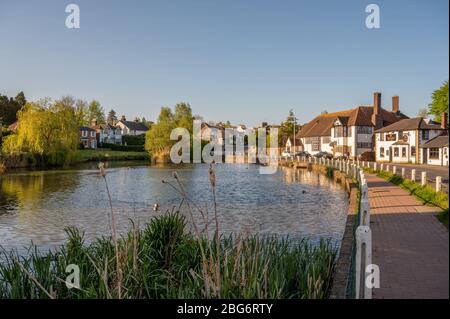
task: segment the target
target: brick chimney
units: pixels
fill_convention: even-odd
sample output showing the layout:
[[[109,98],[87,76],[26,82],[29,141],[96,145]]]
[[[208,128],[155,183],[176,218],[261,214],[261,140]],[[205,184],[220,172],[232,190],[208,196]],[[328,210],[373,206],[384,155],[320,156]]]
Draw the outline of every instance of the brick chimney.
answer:
[[[375,129],[376,130],[382,127],[383,123],[381,112],[381,93],[379,92],[375,92],[374,95],[374,101],[372,119],[372,124],[374,125]]]
[[[126,121],[126,119],[125,115],[122,115],[121,117],[121,121]]]
[[[399,111],[399,96],[393,96],[392,99],[392,112],[394,113],[398,113]]]
[[[442,112],[441,117],[441,128],[446,129],[448,129],[448,123],[447,114],[444,112]]]

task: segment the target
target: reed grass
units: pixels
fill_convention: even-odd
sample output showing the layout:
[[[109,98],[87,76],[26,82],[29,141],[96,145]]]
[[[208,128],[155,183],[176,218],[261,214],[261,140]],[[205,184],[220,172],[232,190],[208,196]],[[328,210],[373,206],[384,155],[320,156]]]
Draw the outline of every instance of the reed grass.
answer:
[[[277,236],[235,235],[220,235],[215,196],[216,179],[214,169],[211,165],[209,175],[214,201],[214,219],[209,221],[208,213],[191,201],[176,173],[172,176],[178,185],[164,181],[181,195],[187,207],[187,216],[176,209],[152,219],[141,229],[132,223],[129,231],[123,235],[116,234],[115,217],[111,198],[109,198],[110,210],[111,236],[103,236],[90,243],[85,242],[83,233],[76,228],[70,227],[65,229],[68,236],[66,244],[55,250],[44,253],[39,252],[37,246],[31,245],[27,253],[21,255],[16,251],[0,251],[0,298],[140,298],[293,298],[323,299],[328,297],[331,289],[337,251],[328,239],[322,239],[317,246],[305,240],[299,242]],[[69,289],[66,285],[66,266],[76,264],[80,270],[80,287]],[[194,213],[200,213],[205,223],[205,229],[200,230],[195,222]],[[214,221],[215,228],[213,237],[208,236],[208,225]],[[100,165],[100,174],[104,177],[107,188],[106,170]]]

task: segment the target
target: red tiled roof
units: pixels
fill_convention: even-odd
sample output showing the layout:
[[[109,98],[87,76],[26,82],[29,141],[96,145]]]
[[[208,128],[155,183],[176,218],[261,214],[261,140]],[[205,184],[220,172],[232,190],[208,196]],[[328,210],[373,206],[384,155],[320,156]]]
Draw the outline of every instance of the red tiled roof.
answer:
[[[351,126],[373,126],[372,122],[373,106],[360,106],[358,107],[338,112],[321,114],[303,126],[302,130],[298,133],[297,137],[308,137],[331,136],[331,129],[336,119],[339,119],[344,125]],[[383,125],[388,125],[408,117],[401,112],[395,113],[387,111],[381,108],[381,114],[383,121]]]
[[[7,129],[7,130],[11,132],[15,132],[17,130],[19,122],[17,121],[15,121],[15,122],[9,125]]]

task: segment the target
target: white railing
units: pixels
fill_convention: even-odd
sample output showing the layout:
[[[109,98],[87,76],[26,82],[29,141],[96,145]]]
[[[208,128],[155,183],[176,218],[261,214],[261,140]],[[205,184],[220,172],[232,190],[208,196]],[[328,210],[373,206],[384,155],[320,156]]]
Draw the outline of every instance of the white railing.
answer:
[[[383,163],[379,163],[379,167],[376,162],[367,162],[369,166],[363,166],[365,167],[372,168],[375,172],[382,171],[386,171],[391,173],[395,175],[401,176],[402,178],[411,180],[412,182],[419,182],[423,186],[428,184],[434,188],[436,192],[444,191],[448,193],[448,184],[442,183],[442,176],[436,176],[434,180],[428,178],[428,174],[427,171],[421,171],[419,176],[417,174],[417,170],[413,168],[413,169],[409,170],[406,168],[402,167],[399,175],[398,173],[397,166],[391,166],[388,164]],[[418,176],[421,180],[417,181]]]
[[[372,266],[372,235],[370,225],[370,213],[369,192],[366,177],[362,168],[358,167],[359,176],[360,194],[359,221],[359,225],[356,230],[355,236],[356,236],[355,274],[355,299],[372,299],[372,290],[371,286],[366,284],[367,275],[371,273],[371,271],[366,271]],[[370,165],[368,162],[366,165]]]

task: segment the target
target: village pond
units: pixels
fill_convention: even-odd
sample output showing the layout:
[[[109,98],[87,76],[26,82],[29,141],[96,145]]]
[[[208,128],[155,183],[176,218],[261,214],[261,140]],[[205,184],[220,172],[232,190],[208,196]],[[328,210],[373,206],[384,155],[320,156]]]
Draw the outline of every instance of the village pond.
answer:
[[[253,164],[215,164],[217,207],[220,231],[225,234],[236,233],[287,236],[296,240],[307,238],[316,243],[326,236],[339,246],[345,226],[348,200],[344,188],[320,173],[301,169],[284,168],[271,175],[260,175],[258,166]],[[51,249],[63,244],[67,237],[63,229],[68,226],[75,226],[84,232],[87,241],[110,233],[109,218],[110,206],[104,180],[93,162],[76,168],[40,171],[15,170],[0,176],[0,246],[8,250],[13,249],[21,250],[32,242],[42,249]],[[208,174],[209,165],[197,164],[179,166],[150,166],[143,162],[112,162],[107,165],[106,176],[119,231],[124,234],[130,227],[132,221],[141,227],[153,217],[181,207],[182,213],[187,214],[186,200],[162,179],[177,187],[172,172],[176,171],[189,199],[209,215],[209,221],[213,218],[213,196]],[[204,226],[204,219],[195,211],[195,217],[200,227]],[[154,211],[155,203],[160,207]]]

